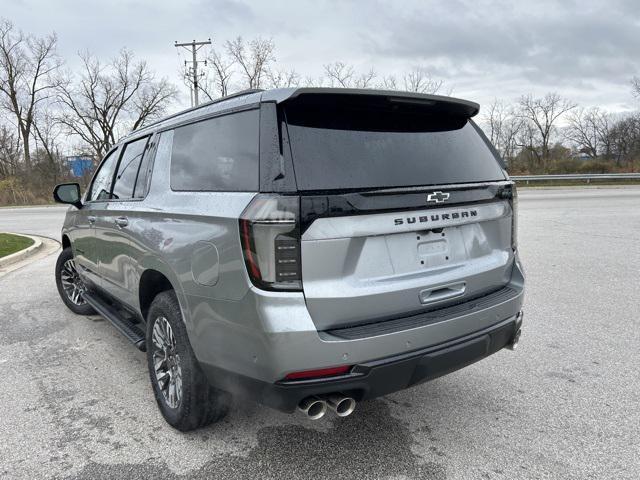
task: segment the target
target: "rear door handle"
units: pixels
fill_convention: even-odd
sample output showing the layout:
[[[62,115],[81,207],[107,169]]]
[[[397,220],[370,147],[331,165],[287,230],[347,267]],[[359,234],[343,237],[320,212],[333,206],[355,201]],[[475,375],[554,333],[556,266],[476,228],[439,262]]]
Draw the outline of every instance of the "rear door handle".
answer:
[[[116,225],[119,227],[126,227],[128,224],[128,219],[125,217],[117,217],[115,220]]]
[[[423,304],[429,304],[455,298],[464,295],[466,288],[466,282],[460,282],[458,283],[441,286],[429,289],[422,290],[419,295],[420,302]]]
[[[95,223],[96,219],[96,216],[88,216],[87,219],[87,221],[91,224]]]

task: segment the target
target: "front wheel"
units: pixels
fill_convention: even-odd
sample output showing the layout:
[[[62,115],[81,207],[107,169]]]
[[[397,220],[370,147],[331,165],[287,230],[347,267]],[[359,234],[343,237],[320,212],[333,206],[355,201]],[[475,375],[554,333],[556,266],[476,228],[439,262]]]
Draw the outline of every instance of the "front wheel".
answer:
[[[151,304],[147,318],[146,343],[146,352],[150,377],[155,397],[160,410],[167,423],[181,431],[187,431],[202,427],[222,419],[227,413],[229,402],[229,395],[210,386],[191,348],[176,296],[172,290],[158,294]]]
[[[72,312],[82,315],[94,315],[96,312],[86,301],[83,296],[86,289],[84,284],[77,271],[71,246],[63,249],[58,258],[56,264],[55,273],[57,289],[61,298],[65,304]]]

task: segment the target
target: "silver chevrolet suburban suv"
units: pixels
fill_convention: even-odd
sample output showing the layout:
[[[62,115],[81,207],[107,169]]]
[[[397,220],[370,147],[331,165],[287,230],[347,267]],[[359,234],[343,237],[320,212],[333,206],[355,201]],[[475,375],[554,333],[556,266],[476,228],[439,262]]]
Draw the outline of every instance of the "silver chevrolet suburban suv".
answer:
[[[448,97],[401,92],[346,89],[294,88],[243,92],[177,114],[130,133],[105,156],[83,198],[77,184],[57,185],[53,198],[70,205],[62,231],[63,250],[55,267],[58,289],[64,303],[76,314],[103,316],[146,355],[155,398],[167,423],[184,432],[208,424],[224,416],[232,394],[246,396],[287,413],[299,409],[314,420],[330,409],[340,416],[350,415],[358,402],[397,391],[462,368],[506,347],[515,348],[521,332],[524,277],[517,251],[516,190],[498,154],[471,118],[479,112],[477,103]]]

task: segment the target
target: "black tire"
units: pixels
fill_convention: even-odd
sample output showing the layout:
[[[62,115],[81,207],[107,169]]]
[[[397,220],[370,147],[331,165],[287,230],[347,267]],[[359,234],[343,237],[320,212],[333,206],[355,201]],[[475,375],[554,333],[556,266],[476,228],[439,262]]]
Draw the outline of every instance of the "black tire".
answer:
[[[83,291],[84,287],[82,280],[78,277],[73,260],[73,254],[71,246],[63,249],[58,258],[56,263],[55,272],[56,283],[59,294],[66,306],[73,312],[80,315],[96,315],[95,311],[81,296],[75,296],[70,290],[75,292],[74,287]]]
[[[156,400],[163,417],[172,427],[184,432],[199,428],[220,420],[226,415],[230,401],[229,394],[211,387],[194,354],[189,341],[177,299],[173,291],[166,291],[157,295],[151,304],[147,317],[146,342],[146,353],[150,378]],[[154,328],[157,322],[159,331],[166,333],[166,322],[170,327],[168,337],[172,337],[174,347],[168,346],[163,357],[159,346],[154,339]],[[170,383],[180,377],[181,389],[180,398],[176,405],[176,396],[169,395]],[[157,374],[154,362],[154,353],[157,358],[164,358],[158,365],[163,372]],[[178,376],[176,366],[178,364],[180,375]],[[167,389],[164,392],[160,384]],[[159,380],[159,375],[166,381]],[[173,400],[174,406],[170,405]]]

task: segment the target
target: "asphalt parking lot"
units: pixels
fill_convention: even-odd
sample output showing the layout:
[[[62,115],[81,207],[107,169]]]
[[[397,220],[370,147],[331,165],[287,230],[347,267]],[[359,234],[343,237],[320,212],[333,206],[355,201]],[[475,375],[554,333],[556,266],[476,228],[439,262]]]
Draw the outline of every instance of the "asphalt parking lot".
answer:
[[[246,401],[237,401],[228,417],[217,425],[186,435],[167,427],[156,407],[147,374],[145,358],[105,320],[72,315],[58,298],[53,273],[56,253],[0,278],[0,367],[3,381],[0,390],[0,478],[266,478],[577,479],[636,479],[640,477],[640,316],[640,187],[521,190],[519,244],[528,279],[523,339],[517,351],[503,351],[463,370],[418,387],[359,405],[354,414],[342,420],[330,415],[315,423],[297,415],[286,415]],[[65,209],[50,207],[0,210],[0,230],[58,236]]]

